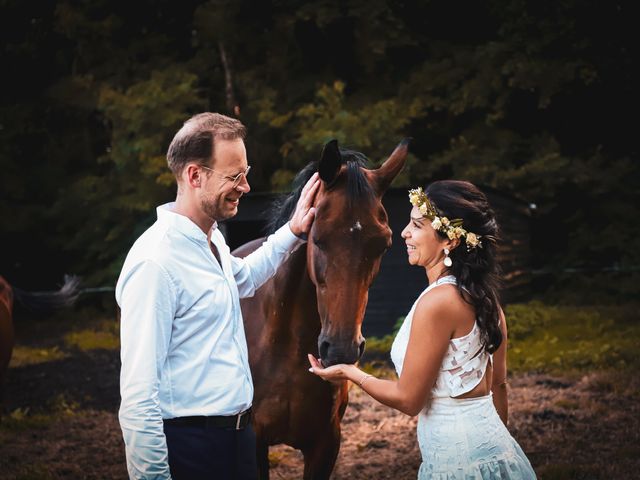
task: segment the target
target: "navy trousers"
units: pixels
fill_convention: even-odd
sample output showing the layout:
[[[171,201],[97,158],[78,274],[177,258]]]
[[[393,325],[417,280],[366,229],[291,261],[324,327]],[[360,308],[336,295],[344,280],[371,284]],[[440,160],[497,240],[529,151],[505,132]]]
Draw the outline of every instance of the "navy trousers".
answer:
[[[256,436],[250,423],[243,429],[194,426],[172,425],[164,423],[164,429],[168,450],[168,460],[173,480],[257,480],[256,443]]]

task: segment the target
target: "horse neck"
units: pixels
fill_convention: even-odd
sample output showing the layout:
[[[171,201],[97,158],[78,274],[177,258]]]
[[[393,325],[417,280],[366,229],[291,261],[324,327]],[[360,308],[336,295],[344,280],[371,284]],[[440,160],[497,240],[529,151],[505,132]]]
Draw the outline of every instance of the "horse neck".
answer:
[[[276,305],[284,305],[279,324],[276,328],[286,335],[298,335],[300,341],[309,339],[315,344],[321,327],[319,315],[317,309],[317,299],[315,287],[309,276],[307,261],[307,245],[305,244],[292,253],[288,261],[278,273],[277,286],[274,291],[279,292]]]

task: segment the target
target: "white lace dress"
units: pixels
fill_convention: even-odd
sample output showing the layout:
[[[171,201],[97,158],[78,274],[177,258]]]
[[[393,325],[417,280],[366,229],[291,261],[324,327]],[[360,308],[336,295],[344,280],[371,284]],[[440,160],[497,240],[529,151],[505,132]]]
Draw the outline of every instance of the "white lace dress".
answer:
[[[479,330],[476,323],[471,332],[465,336],[451,339],[432,393],[432,400],[418,416],[417,434],[422,460],[418,475],[418,480],[504,480],[508,479],[527,480],[536,478],[530,463],[520,447],[501,421],[493,404],[492,394],[482,397],[467,399],[452,398],[473,390],[483,377],[491,357],[481,347]],[[391,358],[400,377],[408,343],[413,314],[419,299],[429,291],[439,285],[456,283],[455,277],[447,276],[430,285],[417,299],[396,336],[391,351]]]

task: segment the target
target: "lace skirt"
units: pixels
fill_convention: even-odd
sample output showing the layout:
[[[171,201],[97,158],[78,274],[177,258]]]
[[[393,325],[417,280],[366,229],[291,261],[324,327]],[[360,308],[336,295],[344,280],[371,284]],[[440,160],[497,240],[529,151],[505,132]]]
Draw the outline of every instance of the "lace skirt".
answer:
[[[501,421],[493,404],[492,395],[470,399],[438,398],[434,399],[428,411],[420,413],[418,421],[417,436],[422,456],[422,462],[418,475],[418,480],[504,480],[509,479],[526,480],[535,479],[536,475],[523,451]]]

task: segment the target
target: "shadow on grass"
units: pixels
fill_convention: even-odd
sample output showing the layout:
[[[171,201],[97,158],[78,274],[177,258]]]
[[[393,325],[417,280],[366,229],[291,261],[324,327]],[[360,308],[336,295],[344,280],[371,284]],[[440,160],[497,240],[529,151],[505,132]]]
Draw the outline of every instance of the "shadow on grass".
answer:
[[[5,411],[12,412],[18,409],[34,413],[52,410],[52,404],[64,402],[80,409],[87,409],[117,411],[120,399],[119,394],[119,378],[120,362],[118,350],[98,350],[89,351],[71,350],[66,352],[65,358],[10,368],[4,397]]]

